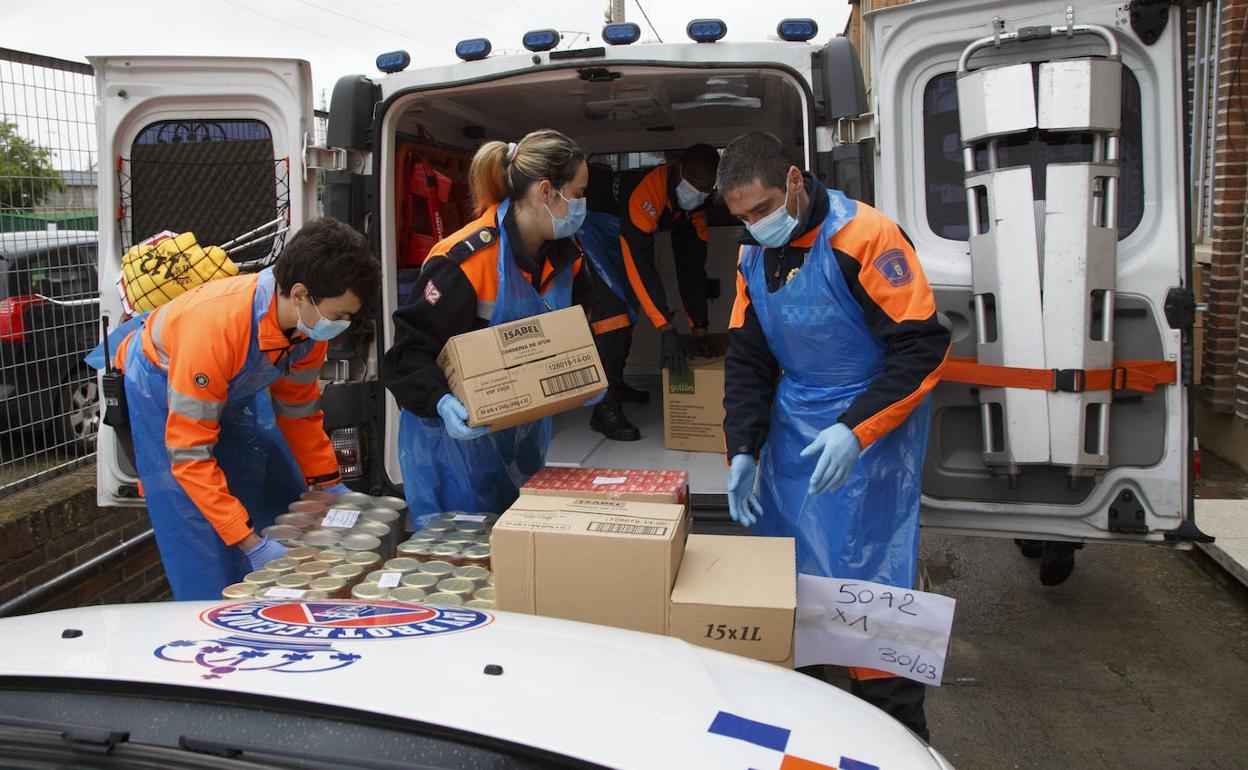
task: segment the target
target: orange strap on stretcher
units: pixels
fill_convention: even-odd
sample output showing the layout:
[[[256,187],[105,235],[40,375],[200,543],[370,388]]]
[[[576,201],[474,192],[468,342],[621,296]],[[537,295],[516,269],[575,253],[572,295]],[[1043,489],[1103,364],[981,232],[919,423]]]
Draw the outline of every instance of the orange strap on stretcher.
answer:
[[[941,380],[988,387],[1000,387],[1075,393],[1088,391],[1125,390],[1152,393],[1158,385],[1177,383],[1177,368],[1174,362],[1161,360],[1115,361],[1113,368],[1093,370],[1069,369],[1031,369],[982,364],[971,358],[949,357],[941,376]]]

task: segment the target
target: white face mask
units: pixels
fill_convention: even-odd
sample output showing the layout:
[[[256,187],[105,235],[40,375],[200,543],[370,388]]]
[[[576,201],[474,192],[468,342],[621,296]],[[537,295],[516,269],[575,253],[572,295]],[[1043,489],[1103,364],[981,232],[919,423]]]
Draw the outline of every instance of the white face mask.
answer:
[[[682,179],[676,188],[676,192],[677,202],[680,208],[686,211],[691,211],[702,205],[709,197],[710,193],[703,192],[699,190],[686,180]]]

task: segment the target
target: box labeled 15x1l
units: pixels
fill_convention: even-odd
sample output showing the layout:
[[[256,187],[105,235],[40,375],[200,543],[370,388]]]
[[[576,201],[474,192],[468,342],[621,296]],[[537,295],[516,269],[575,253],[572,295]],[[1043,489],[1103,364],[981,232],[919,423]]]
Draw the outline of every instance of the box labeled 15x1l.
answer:
[[[437,359],[452,392],[468,409],[470,426],[488,425],[493,430],[508,428],[581,406],[591,396],[606,387],[605,376],[586,317],[580,305],[458,335],[449,339]]]

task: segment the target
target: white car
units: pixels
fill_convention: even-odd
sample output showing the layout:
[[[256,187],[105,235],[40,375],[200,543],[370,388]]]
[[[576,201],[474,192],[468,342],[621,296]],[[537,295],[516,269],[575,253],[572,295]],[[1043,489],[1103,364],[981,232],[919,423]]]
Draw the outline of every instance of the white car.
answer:
[[[534,616],[393,602],[255,600],[93,607],[0,620],[0,756],[5,767],[215,767],[524,768],[571,767],[853,770],[950,767],[936,752],[889,716],[831,685],[776,666],[689,645],[676,639]]]

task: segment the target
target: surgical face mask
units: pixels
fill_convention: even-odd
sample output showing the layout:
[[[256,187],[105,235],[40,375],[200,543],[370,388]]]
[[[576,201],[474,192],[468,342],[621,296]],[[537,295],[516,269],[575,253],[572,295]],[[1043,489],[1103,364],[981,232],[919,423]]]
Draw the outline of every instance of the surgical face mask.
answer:
[[[587,202],[585,197],[571,199],[567,198],[556,189],[556,193],[568,203],[568,212],[564,217],[560,218],[554,216],[547,204],[546,208],[552,219],[553,229],[553,238],[557,240],[571,237],[580,230],[585,218],[587,209]]]
[[[680,208],[686,211],[691,211],[697,208],[709,198],[709,193],[700,191],[686,180],[682,179],[676,188],[677,201]]]
[[[320,318],[312,327],[308,327],[300,316],[297,320],[297,329],[311,339],[319,341],[328,341],[339,335],[349,327],[351,322],[349,319],[339,320],[331,320],[324,317],[315,303],[308,298]]]
[[[777,248],[786,245],[798,224],[797,218],[788,213],[787,206],[789,199],[788,187],[786,182],[785,202],[781,207],[755,222],[746,226],[753,238],[761,245],[768,248]]]

